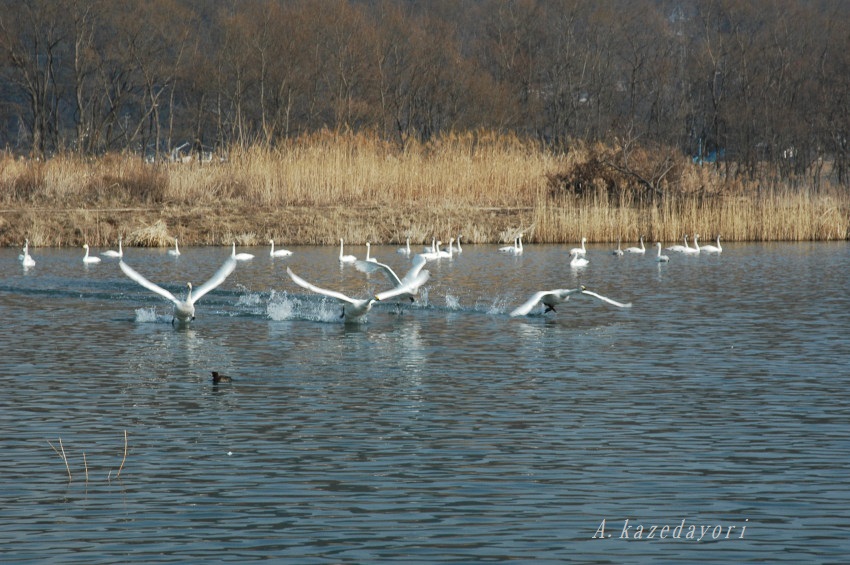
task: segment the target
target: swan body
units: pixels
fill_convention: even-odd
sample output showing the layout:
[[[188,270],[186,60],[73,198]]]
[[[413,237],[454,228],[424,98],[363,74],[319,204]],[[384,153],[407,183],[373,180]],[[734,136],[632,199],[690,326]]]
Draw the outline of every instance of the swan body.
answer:
[[[523,252],[522,238],[523,234],[519,234],[518,238],[515,238],[513,246],[507,246],[499,248],[499,252],[507,253],[513,255],[521,255]]]
[[[402,254],[408,256],[411,254],[410,241],[410,237],[406,237],[406,243],[405,247],[400,247],[402,248],[397,249],[397,253]]]
[[[705,245],[700,247],[700,251],[705,253],[716,254],[722,253],[722,247],[720,241],[721,236],[718,233],[716,240],[716,245]]]
[[[621,303],[586,289],[583,285],[575,289],[558,289],[546,291],[541,291],[534,294],[524,303],[515,309],[510,314],[512,317],[528,315],[537,304],[545,305],[544,314],[550,311],[556,311],[556,306],[569,300],[571,296],[578,294],[588,295],[618,307],[623,308],[627,308],[631,307],[631,303]]]
[[[35,266],[36,262],[29,253],[28,248],[28,239],[26,239],[25,244],[19,257],[22,262],[23,267],[27,268]]]
[[[581,256],[585,256],[586,254],[586,249],[585,244],[587,240],[585,237],[582,237],[581,242],[581,247],[574,248],[569,251],[571,255],[575,253],[576,254]]]
[[[238,261],[245,261],[252,260],[255,256],[253,254],[245,253],[236,253],[235,240],[232,245],[232,257]]]
[[[571,253],[570,256],[571,257],[570,264],[571,267],[583,267],[589,264],[589,260],[583,257],[576,253]]]
[[[114,257],[119,258],[123,257],[122,237],[119,237],[118,244],[119,242],[119,247],[118,251],[112,250],[108,250],[101,253],[101,255],[108,257]]]
[[[120,268],[128,277],[149,290],[171,301],[174,306],[172,324],[175,320],[181,323],[187,323],[195,319],[195,303],[206,294],[223,283],[236,267],[238,261],[231,255],[223,264],[212,277],[194,291],[191,283],[187,283],[188,292],[185,299],[181,300],[177,298],[169,291],[151,282],[133,269],[122,260],[119,264]]]
[[[623,256],[624,254],[623,250],[621,248],[621,238],[618,238],[618,244],[617,249],[612,252],[613,255],[618,256]]]
[[[85,243],[83,247],[85,250],[85,255],[82,261],[87,264],[100,263],[101,259],[95,256],[91,256],[89,253],[89,245]]]
[[[668,251],[681,252],[685,252],[689,248],[687,240],[687,233],[683,236],[684,238],[684,245],[679,245],[677,244],[664,249]]]
[[[274,245],[274,240],[270,238],[269,242],[271,246],[270,254],[269,252],[270,257],[281,257],[288,256],[292,255],[292,251],[285,249],[281,249],[275,250]]]
[[[635,254],[645,254],[646,249],[644,245],[644,239],[641,235],[639,239],[640,247],[630,247],[624,250],[626,253]]]
[[[428,270],[423,271],[423,268],[427,261],[423,255],[419,254],[414,257],[412,266],[408,271],[403,278],[399,278],[397,274],[387,265],[376,261],[372,262],[362,261],[357,261],[354,266],[362,272],[369,273],[380,271],[388,278],[394,289],[407,286],[409,287],[408,292],[395,296],[395,298],[406,299],[412,302],[414,301],[414,296],[418,291],[420,286],[425,283],[430,275]],[[409,284],[415,281],[419,282],[414,287]],[[420,277],[422,273],[426,274],[424,278]],[[378,296],[382,296],[379,292]]]
[[[669,256],[661,254],[661,250],[662,246],[660,242],[656,243],[658,249],[658,253],[656,258],[656,262],[669,262]]]
[[[352,298],[340,292],[324,289],[314,285],[295,275],[288,266],[287,272],[291,279],[298,285],[308,290],[337,300],[343,303],[343,309],[340,317],[350,321],[356,320],[367,314],[375,302],[390,299],[409,292],[415,287],[421,286],[428,277],[428,271],[423,271],[413,280],[399,287],[377,294],[373,298],[359,299]]]
[[[174,240],[175,244],[174,249],[169,249],[168,251],[168,255],[174,256],[178,256],[182,253],[179,250],[177,237]]]
[[[344,255],[343,249],[344,247],[344,243],[343,239],[340,239],[340,244],[339,263],[354,263],[358,259],[353,255]]]
[[[694,248],[686,247],[683,253],[691,255],[697,255],[700,253],[700,249],[698,243],[699,234],[694,234]]]

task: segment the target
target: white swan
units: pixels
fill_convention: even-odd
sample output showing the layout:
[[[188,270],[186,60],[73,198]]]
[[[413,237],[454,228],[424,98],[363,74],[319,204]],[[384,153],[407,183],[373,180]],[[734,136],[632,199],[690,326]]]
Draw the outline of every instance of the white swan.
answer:
[[[232,257],[238,261],[246,261],[251,260],[255,257],[253,254],[245,253],[236,253],[235,240],[232,245]]]
[[[462,234],[459,234],[456,239],[457,246],[455,248],[451,248],[451,252],[459,254],[462,253],[461,240]]]
[[[441,254],[440,247],[442,243],[441,241],[435,240],[432,246],[431,251],[426,251],[421,254],[419,254],[427,260],[435,260],[441,258]]]
[[[28,248],[28,239],[25,239],[25,244],[22,250],[22,254],[18,256],[22,263],[23,267],[27,268],[35,266],[36,262],[29,253]]]
[[[274,240],[270,238],[269,242],[271,246],[270,254],[269,252],[270,257],[281,257],[288,256],[292,255],[292,251],[285,249],[281,249],[275,250],[274,245]]]
[[[621,308],[627,308],[631,307],[632,303],[621,303],[588,290],[583,285],[575,289],[558,289],[538,292],[533,295],[524,303],[511,312],[511,317],[528,315],[536,305],[542,303],[545,307],[544,314],[550,311],[556,311],[556,306],[569,300],[571,296],[578,294],[582,294],[594,297],[608,303]]]
[[[581,256],[585,256],[586,254],[586,249],[585,244],[587,240],[585,237],[582,237],[581,242],[581,247],[571,249],[570,252],[571,256],[574,253]]]
[[[89,245],[85,243],[83,247],[85,250],[85,255],[82,261],[87,264],[100,263],[101,259],[98,257],[89,255]]]
[[[410,290],[407,293],[396,296],[396,298],[414,301],[414,295],[417,294],[419,287],[427,281],[430,275],[429,271],[422,269],[427,261],[423,255],[419,254],[414,257],[412,266],[402,279],[387,265],[379,262],[356,261],[355,267],[362,272],[369,273],[380,271],[386,276],[394,288],[409,286],[412,281],[420,281],[414,286],[410,286]],[[421,272],[426,274],[424,278],[420,277]]]
[[[445,258],[452,259],[453,257],[454,247],[453,249],[454,238],[452,237],[449,242],[449,244],[446,250],[442,250],[438,249],[437,254],[438,252],[438,258]]]
[[[506,253],[514,255],[521,255],[523,252],[522,238],[523,234],[519,234],[519,236],[515,238],[513,246],[507,246],[499,248],[500,252]]]
[[[694,248],[688,247],[682,252],[689,255],[697,255],[700,253],[700,249],[698,243],[699,234],[694,234]]]
[[[410,237],[406,237],[406,243],[405,247],[402,247],[397,249],[397,253],[409,256],[411,254],[410,241]]]
[[[705,245],[700,247],[700,251],[705,253],[716,254],[722,253],[722,247],[720,241],[721,236],[718,233],[716,240],[716,246],[712,245]]]
[[[353,263],[358,259],[353,255],[344,255],[343,252],[344,243],[343,239],[340,239],[340,245],[339,262],[344,263]]]
[[[376,258],[371,257],[370,252],[370,242],[366,241],[366,256],[365,260],[369,262],[377,262]]]
[[[686,252],[687,249],[689,249],[688,242],[688,237],[685,233],[683,237],[684,239],[684,245],[679,245],[677,244],[664,249],[668,251],[681,252]]]
[[[118,244],[119,242],[118,251],[112,250],[108,250],[101,253],[101,255],[108,257],[115,257],[119,258],[123,257],[122,237],[119,237]]]
[[[193,288],[191,283],[187,283],[188,290],[185,300],[180,300],[167,290],[149,281],[121,260],[119,264],[122,271],[130,278],[142,286],[158,294],[171,301],[174,306],[172,324],[175,320],[182,324],[195,319],[195,309],[194,304],[206,294],[220,285],[233,271],[238,263],[234,257],[230,256],[212,277],[196,289],[193,295]]]
[[[350,321],[357,319],[367,314],[375,302],[390,299],[409,292],[415,287],[421,286],[428,277],[428,272],[424,271],[413,280],[399,287],[377,294],[373,298],[363,299],[354,299],[340,292],[324,289],[316,286],[295,275],[288,266],[287,272],[291,279],[298,285],[311,291],[343,302],[343,309],[340,317]]]
[[[178,256],[182,253],[179,250],[178,243],[178,239],[175,237],[174,241],[175,245],[174,249],[169,249],[167,253],[172,256]]]
[[[630,247],[624,250],[626,253],[635,254],[645,254],[646,249],[644,245],[644,239],[641,235],[639,239],[640,247]]]
[[[663,245],[659,242],[656,243],[658,249],[658,253],[656,258],[656,262],[668,262],[670,258],[666,255],[662,255],[661,250]]]
[[[436,253],[437,251],[437,247],[436,238],[432,236],[432,243],[430,247],[428,246],[424,246],[423,249],[423,253]]]
[[[589,260],[575,253],[571,253],[570,256],[571,260],[570,261],[570,266],[575,268],[578,267],[583,267],[589,264]]]
[[[613,255],[617,256],[621,256],[625,255],[621,247],[621,238],[618,237],[618,244],[617,249],[612,252]]]

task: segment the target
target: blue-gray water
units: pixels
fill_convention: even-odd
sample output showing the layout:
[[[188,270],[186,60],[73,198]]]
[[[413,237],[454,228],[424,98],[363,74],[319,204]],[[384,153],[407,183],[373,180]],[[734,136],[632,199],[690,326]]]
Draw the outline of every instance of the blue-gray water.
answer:
[[[291,563],[648,562],[843,562],[850,551],[846,525],[850,519],[850,300],[850,245],[844,244],[725,244],[723,256],[673,257],[661,267],[648,256],[613,258],[607,246],[589,246],[590,265],[576,272],[567,265],[566,246],[526,246],[522,257],[500,255],[494,246],[465,246],[462,256],[427,265],[432,274],[419,302],[397,313],[395,305],[378,304],[362,324],[342,324],[338,306],[292,284],[285,266],[309,281],[358,296],[387,287],[381,277],[338,266],[336,248],[293,247],[292,258],[270,260],[267,248],[241,249],[258,255],[198,303],[197,320],[187,329],[172,329],[168,303],[125,277],[114,259],[86,268],[80,250],[30,249],[38,264],[25,272],[12,249],[0,250],[0,344],[2,455],[0,470],[0,560],[11,563],[244,562],[269,558]],[[188,248],[176,259],[159,250],[125,249],[125,262],[174,292],[207,279],[230,253],[230,248]],[[544,316],[511,318],[508,313],[536,290],[578,286],[634,305],[625,311],[582,295]],[[372,253],[403,272],[409,260],[380,245]],[[234,383],[212,387],[210,370],[234,376]],[[346,251],[362,257],[366,248],[351,245]],[[72,477],[58,453],[61,439]],[[126,429],[128,452],[119,477]],[[605,539],[593,539],[605,520]]]

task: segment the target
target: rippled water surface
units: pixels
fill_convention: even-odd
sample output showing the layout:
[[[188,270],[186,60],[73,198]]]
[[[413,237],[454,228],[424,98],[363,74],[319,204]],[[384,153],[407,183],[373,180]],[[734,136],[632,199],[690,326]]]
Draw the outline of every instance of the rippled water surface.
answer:
[[[0,470],[0,561],[17,563],[244,562],[270,558],[296,563],[567,562],[842,562],[850,551],[846,526],[850,517],[850,299],[850,246],[844,243],[724,245],[723,256],[673,257],[661,267],[649,256],[614,258],[606,246],[589,246],[590,265],[577,271],[568,267],[567,246],[527,246],[522,257],[504,256],[493,246],[466,246],[461,257],[428,264],[431,279],[414,305],[377,304],[362,324],[342,324],[339,305],[291,284],[285,267],[314,283],[360,297],[387,287],[382,277],[338,266],[336,248],[293,247],[293,257],[271,260],[267,248],[243,249],[258,255],[198,303],[197,319],[188,329],[172,328],[169,303],[126,278],[112,259],[86,268],[78,250],[30,249],[38,264],[25,272],[14,250],[0,250],[0,344],[2,455]],[[228,248],[188,248],[176,259],[159,250],[126,249],[126,263],[177,294],[209,277],[230,253]],[[579,286],[634,306],[623,310],[582,295],[546,314],[512,319],[508,313],[537,290]],[[372,253],[403,273],[410,262],[391,247],[375,247]],[[231,384],[212,386],[212,369],[234,377]],[[363,256],[366,249],[354,245],[346,251]]]

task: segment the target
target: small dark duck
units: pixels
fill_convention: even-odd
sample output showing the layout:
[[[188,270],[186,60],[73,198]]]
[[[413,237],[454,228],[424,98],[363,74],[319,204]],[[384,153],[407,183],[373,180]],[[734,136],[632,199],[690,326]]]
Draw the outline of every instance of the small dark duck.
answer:
[[[222,383],[231,383],[233,379],[229,376],[223,375],[216,371],[211,371],[213,384],[216,385]]]

